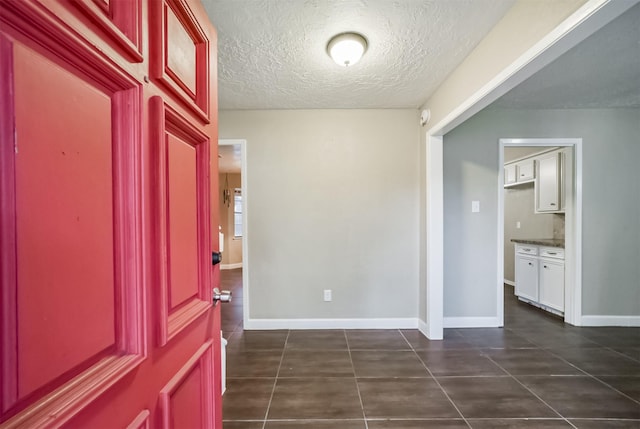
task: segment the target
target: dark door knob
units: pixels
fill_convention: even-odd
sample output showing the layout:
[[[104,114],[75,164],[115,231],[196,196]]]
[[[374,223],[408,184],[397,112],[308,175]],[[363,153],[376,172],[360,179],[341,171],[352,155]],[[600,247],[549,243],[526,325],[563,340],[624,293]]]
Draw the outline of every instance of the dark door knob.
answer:
[[[212,252],[212,265],[216,265],[220,263],[221,263],[222,257],[222,253],[220,252]]]

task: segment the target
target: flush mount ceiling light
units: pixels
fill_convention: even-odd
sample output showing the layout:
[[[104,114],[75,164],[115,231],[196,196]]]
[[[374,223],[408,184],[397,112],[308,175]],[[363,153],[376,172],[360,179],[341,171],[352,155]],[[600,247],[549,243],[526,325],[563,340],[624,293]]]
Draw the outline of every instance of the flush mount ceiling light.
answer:
[[[367,48],[367,41],[363,36],[357,33],[349,32],[336,35],[328,42],[327,51],[330,57],[339,65],[346,67],[350,66],[358,62],[363,55]]]

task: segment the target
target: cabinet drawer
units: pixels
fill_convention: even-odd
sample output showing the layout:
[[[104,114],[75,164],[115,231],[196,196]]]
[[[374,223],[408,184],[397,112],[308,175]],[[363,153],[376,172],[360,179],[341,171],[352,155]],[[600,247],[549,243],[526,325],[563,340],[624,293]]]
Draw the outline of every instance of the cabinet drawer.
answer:
[[[564,249],[560,248],[545,247],[541,247],[540,250],[540,257],[549,258],[560,259],[564,259],[565,255],[564,253]]]
[[[516,245],[516,253],[520,254],[533,255],[537,255],[538,253],[538,249],[536,246],[530,245]]]

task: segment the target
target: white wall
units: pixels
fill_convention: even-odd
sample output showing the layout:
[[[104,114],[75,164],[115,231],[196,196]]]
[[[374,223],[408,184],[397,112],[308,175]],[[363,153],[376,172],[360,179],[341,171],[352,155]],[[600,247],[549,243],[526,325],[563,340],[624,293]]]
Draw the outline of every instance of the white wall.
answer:
[[[420,198],[419,209],[420,207],[419,237],[420,241],[419,252],[420,257],[419,262],[419,293],[418,297],[419,305],[419,319],[425,323],[427,320],[427,268],[426,264],[427,246],[426,222],[427,188],[427,184],[426,179],[427,175],[426,166],[426,145],[424,141],[425,136],[423,128],[421,131],[420,153],[419,157],[420,165]]]
[[[486,109],[445,136],[444,153],[445,207],[445,284],[444,309],[446,317],[495,316],[496,294],[497,242],[498,138],[554,137],[575,137],[583,139],[583,315],[640,315],[640,188],[640,182],[637,177],[638,163],[640,159],[640,109],[578,110],[500,110]],[[481,212],[472,214],[469,205],[472,199],[480,200]]]
[[[250,300],[250,319],[417,318],[418,309],[419,197],[419,136],[418,113],[414,110],[280,110],[276,111],[220,111],[219,134],[221,139],[241,138],[247,140],[247,203]],[[323,289],[333,289],[333,302],[323,302]]]

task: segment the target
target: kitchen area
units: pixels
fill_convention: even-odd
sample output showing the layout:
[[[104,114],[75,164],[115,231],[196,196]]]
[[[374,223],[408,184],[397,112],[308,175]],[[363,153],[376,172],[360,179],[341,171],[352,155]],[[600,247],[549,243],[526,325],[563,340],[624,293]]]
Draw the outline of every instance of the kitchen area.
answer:
[[[567,200],[566,189],[572,189],[566,185],[567,159],[572,149],[568,147],[504,147],[504,283],[514,287],[514,293],[519,300],[559,316],[564,316],[565,303],[565,204]]]

